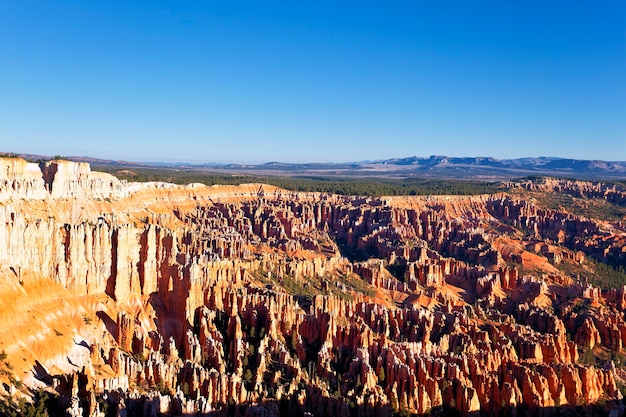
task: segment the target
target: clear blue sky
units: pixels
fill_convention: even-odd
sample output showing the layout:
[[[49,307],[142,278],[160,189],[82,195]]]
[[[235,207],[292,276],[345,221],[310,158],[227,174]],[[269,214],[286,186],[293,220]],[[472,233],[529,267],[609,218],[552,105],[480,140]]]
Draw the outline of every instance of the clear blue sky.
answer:
[[[583,159],[626,160],[626,3],[622,1],[446,1],[292,1],[278,2],[256,1],[18,1],[0,0],[0,151],[89,156],[140,161],[233,162],[306,162],[351,161],[428,155],[515,157],[556,156]]]

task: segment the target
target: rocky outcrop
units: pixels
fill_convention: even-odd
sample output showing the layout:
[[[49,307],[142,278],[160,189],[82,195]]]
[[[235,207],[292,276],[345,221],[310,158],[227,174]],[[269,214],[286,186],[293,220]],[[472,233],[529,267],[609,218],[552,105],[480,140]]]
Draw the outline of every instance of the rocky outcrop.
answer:
[[[19,158],[0,158],[0,201],[8,199],[22,198],[29,199],[44,199],[48,197],[66,199],[83,197],[91,199],[120,198],[128,196],[131,188],[124,182],[109,174],[91,171],[89,164],[58,160],[39,163],[29,163]]]
[[[573,251],[577,260],[581,259],[579,254],[585,254],[593,258],[617,267],[626,265],[626,235],[614,226],[607,227],[603,222],[573,215],[565,211],[544,209],[538,207],[529,201],[519,200],[507,196],[499,199],[493,199],[487,203],[487,208],[492,215],[516,228],[523,230],[538,241],[551,244],[561,245]],[[554,255],[552,259],[554,263]]]
[[[614,361],[598,362],[606,351],[618,359],[626,342],[622,289],[606,292],[584,285],[571,285],[571,279],[555,272],[533,275],[520,273],[512,261],[514,254],[500,240],[502,233],[514,240],[518,227],[551,245],[571,243],[588,231],[603,233],[595,222],[541,209],[532,204],[502,196],[378,199],[310,193],[294,193],[267,186],[216,187],[130,184],[91,171],[87,165],[54,160],[41,167],[14,159],[3,160],[0,181],[0,268],[3,299],[11,300],[0,313],[0,340],[12,370],[0,374],[10,394],[20,396],[20,381],[33,388],[45,387],[56,392],[70,415],[99,415],[105,407],[119,414],[166,415],[223,413],[231,415],[268,416],[291,414],[390,416],[398,412],[500,415],[522,410],[539,414],[553,410],[602,402],[605,411],[618,408],[620,378]],[[533,256],[541,257],[558,251],[537,246]],[[618,242],[618,236],[607,235],[604,241]],[[585,261],[564,256],[563,262]]]
[[[608,184],[601,182],[597,182],[570,180],[550,178],[544,178],[539,181],[528,180],[515,182],[508,182],[503,185],[508,188],[521,188],[527,190],[545,192],[556,192],[569,195],[573,197],[591,199],[600,199],[605,200],[614,204],[622,205],[626,205],[626,187],[616,184]]]
[[[44,184],[42,172],[39,166],[33,163],[29,163],[22,159],[16,158],[0,158],[0,201],[23,198],[28,199],[45,199],[48,195]]]

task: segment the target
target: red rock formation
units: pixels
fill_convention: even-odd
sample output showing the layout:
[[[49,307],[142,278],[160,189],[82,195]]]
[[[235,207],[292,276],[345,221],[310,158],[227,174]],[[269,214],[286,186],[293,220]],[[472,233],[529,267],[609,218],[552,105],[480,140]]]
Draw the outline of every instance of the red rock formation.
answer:
[[[57,161],[40,168],[20,160],[2,160],[0,175],[0,289],[8,304],[0,313],[0,338],[10,363],[24,363],[3,381],[16,394],[16,381],[24,380],[30,388],[49,386],[69,400],[72,414],[99,412],[93,398],[103,399],[115,410],[141,410],[145,415],[222,412],[253,416],[296,414],[389,416],[400,411],[423,414],[454,409],[463,414],[498,415],[520,409],[535,411],[621,399],[615,367],[580,363],[579,353],[601,349],[618,357],[626,343],[623,289],[604,293],[590,286],[570,285],[571,279],[557,274],[524,275],[504,261],[512,258],[496,241],[503,233],[515,240],[518,227],[534,238],[552,242],[518,245],[547,260],[574,261],[576,249],[592,254],[615,246],[621,238],[601,229],[598,223],[502,196],[379,199],[290,192],[259,184],[228,188],[155,184],[129,184],[90,171],[88,165]],[[591,233],[604,237],[599,247],[585,246],[584,236]],[[558,242],[571,248],[550,250]],[[48,282],[48,293],[35,289]]]

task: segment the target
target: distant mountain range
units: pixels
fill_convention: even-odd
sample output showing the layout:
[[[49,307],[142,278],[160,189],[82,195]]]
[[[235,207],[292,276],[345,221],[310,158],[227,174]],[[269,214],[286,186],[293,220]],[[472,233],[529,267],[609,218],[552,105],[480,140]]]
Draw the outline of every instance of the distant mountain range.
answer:
[[[439,156],[421,157],[412,157],[341,163],[293,163],[269,162],[262,164],[227,164],[209,163],[199,164],[154,162],[144,163],[109,160],[85,157],[63,157],[70,160],[88,162],[95,166],[177,169],[258,175],[341,176],[376,177],[418,177],[441,178],[507,179],[533,175],[564,177],[586,179],[626,179],[626,161],[581,160],[553,157],[546,157],[507,159],[497,159],[489,157],[455,157]],[[21,154],[19,156],[31,160],[50,158],[38,155]]]
[[[256,165],[245,165],[233,164],[209,167],[221,170],[254,173],[266,173],[303,175],[362,176],[421,177],[446,178],[466,178],[503,179],[534,175],[580,178],[581,179],[626,178],[626,162],[590,160],[580,160],[552,157],[523,158],[513,159],[497,159],[489,157],[452,157],[440,156],[414,157],[344,163],[318,163],[296,164],[273,162]]]
[[[386,165],[410,167],[418,171],[426,171],[433,170],[441,173],[452,170],[464,169],[475,174],[481,172],[489,172],[515,175],[522,173],[545,175],[584,177],[626,177],[626,161],[581,160],[553,157],[544,157],[509,159],[497,159],[489,157],[459,157],[431,156],[427,158],[413,157],[394,159],[389,159],[375,162]]]

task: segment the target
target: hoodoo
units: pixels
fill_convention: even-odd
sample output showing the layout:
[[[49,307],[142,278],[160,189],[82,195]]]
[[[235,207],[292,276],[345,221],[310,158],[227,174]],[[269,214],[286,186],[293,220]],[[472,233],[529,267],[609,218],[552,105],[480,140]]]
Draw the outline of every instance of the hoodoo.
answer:
[[[31,402],[47,392],[49,405],[71,416],[233,415],[238,416],[391,416],[400,414],[535,415],[623,413],[622,396],[626,375],[625,286],[605,291],[579,280],[569,270],[594,268],[594,261],[626,265],[626,230],[623,222],[610,223],[540,206],[529,199],[507,195],[374,198],[288,191],[268,185],[214,186],[124,182],[108,174],[92,172],[88,164],[59,160],[36,165],[17,158],[0,159],[0,392],[7,404]],[[554,182],[545,187],[582,187],[588,194],[608,195],[592,184]],[[619,192],[613,189],[609,198],[619,199]]]

